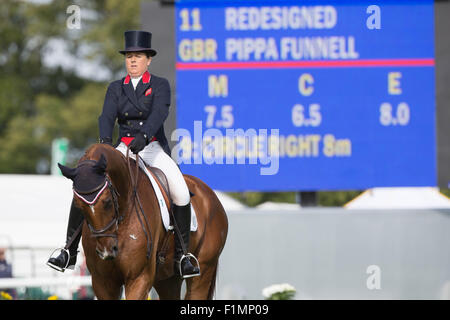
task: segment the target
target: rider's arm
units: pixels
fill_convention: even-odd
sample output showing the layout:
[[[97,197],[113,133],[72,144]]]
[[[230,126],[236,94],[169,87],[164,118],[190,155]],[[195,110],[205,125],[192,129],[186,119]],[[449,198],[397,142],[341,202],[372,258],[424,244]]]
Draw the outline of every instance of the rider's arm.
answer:
[[[147,119],[141,130],[141,132],[145,133],[150,140],[156,133],[163,124],[167,117],[169,113],[170,99],[170,86],[168,80],[161,77],[159,83],[154,90],[155,97],[154,95],[152,106],[152,110]]]

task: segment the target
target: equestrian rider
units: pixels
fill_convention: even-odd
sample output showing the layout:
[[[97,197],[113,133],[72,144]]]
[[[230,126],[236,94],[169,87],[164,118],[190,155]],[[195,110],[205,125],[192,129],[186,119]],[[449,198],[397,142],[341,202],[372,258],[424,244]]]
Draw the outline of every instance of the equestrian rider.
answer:
[[[119,137],[117,149],[125,154],[127,145],[134,154],[138,154],[149,165],[161,169],[167,177],[173,206],[173,215],[180,232],[182,240],[175,231],[175,256],[176,268],[183,278],[191,277],[199,275],[200,271],[198,267],[193,265],[188,255],[183,249],[183,244],[189,245],[191,213],[189,190],[178,166],[170,156],[170,149],[165,134],[163,124],[168,115],[170,102],[170,86],[166,79],[149,73],[147,69],[157,52],[151,48],[151,33],[143,31],[125,31],[125,50],[120,51],[125,57],[125,63],[128,74],[124,78],[110,83],[106,93],[103,109],[99,119],[100,143],[112,144],[112,132],[117,118],[119,126]],[[73,269],[76,262],[77,250],[81,235],[81,227],[84,221],[81,211],[72,202],[67,233],[66,246],[56,258],[50,258],[47,264],[53,268],[62,272],[67,268]]]

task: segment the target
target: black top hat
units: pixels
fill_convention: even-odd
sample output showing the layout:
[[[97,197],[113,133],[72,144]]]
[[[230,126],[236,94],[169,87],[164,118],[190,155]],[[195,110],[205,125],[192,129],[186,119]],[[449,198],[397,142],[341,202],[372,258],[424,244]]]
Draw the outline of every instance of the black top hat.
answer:
[[[128,52],[148,51],[152,57],[158,53],[153,49],[151,47],[151,39],[152,35],[150,32],[142,31],[127,31],[124,33],[125,39],[125,49],[118,52],[124,54]]]

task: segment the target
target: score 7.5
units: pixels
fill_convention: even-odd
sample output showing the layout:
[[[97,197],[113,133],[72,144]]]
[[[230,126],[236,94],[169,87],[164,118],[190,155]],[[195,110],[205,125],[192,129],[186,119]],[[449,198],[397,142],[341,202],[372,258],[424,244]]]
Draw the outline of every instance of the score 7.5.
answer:
[[[204,110],[207,114],[206,122],[205,126],[208,128],[214,126],[220,128],[218,127],[228,128],[232,127],[234,123],[234,118],[232,112],[233,107],[230,105],[225,105],[220,108],[220,119],[215,119],[216,117],[215,116],[217,112],[217,107],[214,105],[205,105]]]

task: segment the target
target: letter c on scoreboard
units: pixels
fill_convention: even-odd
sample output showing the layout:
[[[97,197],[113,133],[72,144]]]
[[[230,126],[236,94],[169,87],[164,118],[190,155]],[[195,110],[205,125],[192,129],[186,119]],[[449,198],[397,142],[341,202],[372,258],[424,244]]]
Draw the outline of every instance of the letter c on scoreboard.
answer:
[[[314,84],[314,79],[312,75],[308,73],[304,73],[299,77],[298,84],[298,88],[300,93],[304,96],[311,96],[314,90],[313,82]]]

